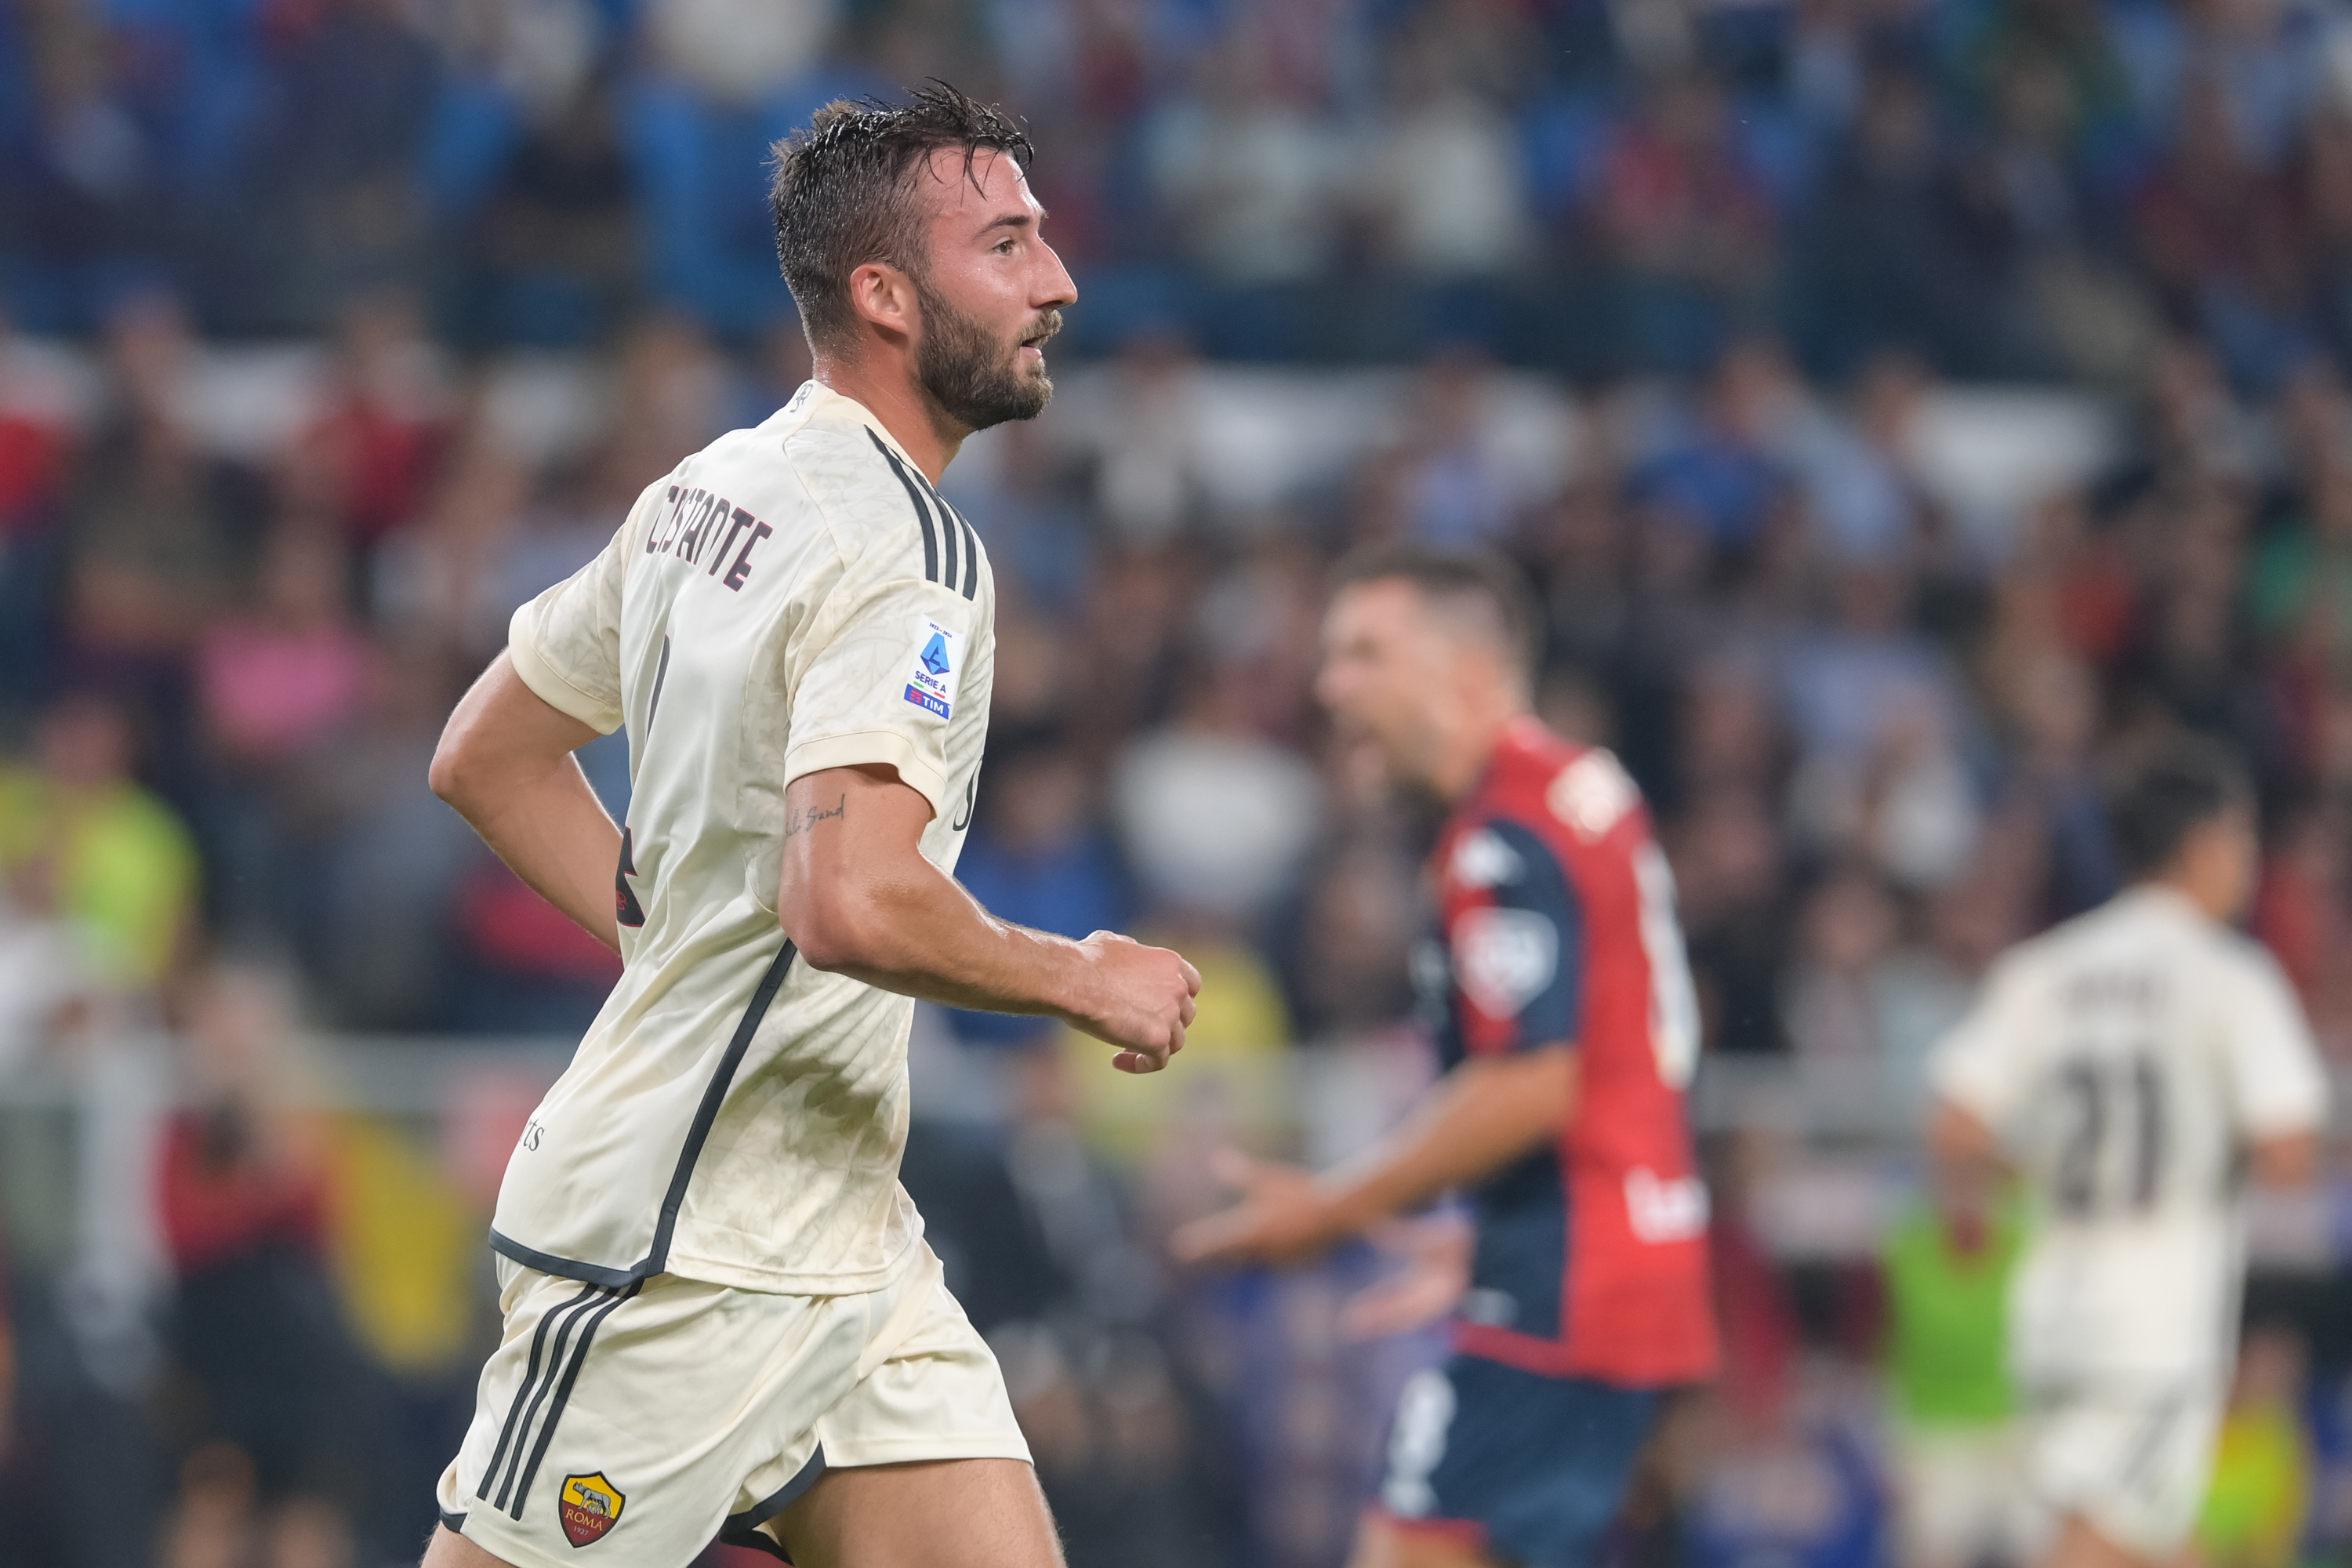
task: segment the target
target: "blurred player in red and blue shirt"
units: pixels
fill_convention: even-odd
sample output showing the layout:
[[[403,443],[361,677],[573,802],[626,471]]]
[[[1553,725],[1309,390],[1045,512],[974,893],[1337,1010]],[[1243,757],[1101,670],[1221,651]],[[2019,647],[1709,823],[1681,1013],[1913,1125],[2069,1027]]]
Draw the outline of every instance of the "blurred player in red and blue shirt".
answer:
[[[1452,1189],[1466,1194],[1475,1218],[1475,1253],[1454,1314],[1453,1357],[1408,1384],[1400,1404],[1382,1494],[1360,1539],[1355,1568],[1581,1568],[1618,1506],[1664,1390],[1710,1376],[1717,1356],[1706,1262],[1706,1194],[1696,1173],[1682,1094],[1696,1060],[1698,1024],[1667,870],[1637,788],[1609,752],[1571,745],[1541,727],[1529,710],[1538,617],[1517,571],[1488,556],[1391,546],[1344,562],[1326,623],[1318,691],[1344,739],[1371,746],[1396,784],[1435,792],[1452,809],[1429,866],[1439,927],[1415,964],[1446,1072],[1399,1132],[1367,1156],[1325,1175],[1234,1159],[1243,1202],[1178,1234],[1179,1255],[1199,1261],[1295,1263]]]

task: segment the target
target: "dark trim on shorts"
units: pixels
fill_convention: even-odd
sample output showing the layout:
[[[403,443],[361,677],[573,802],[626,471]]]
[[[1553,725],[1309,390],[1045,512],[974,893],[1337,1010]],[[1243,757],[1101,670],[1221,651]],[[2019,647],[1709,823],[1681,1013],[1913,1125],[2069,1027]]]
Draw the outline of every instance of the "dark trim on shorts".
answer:
[[[489,1243],[495,1251],[537,1271],[611,1289],[623,1289],[665,1271],[677,1221],[696,1165],[747,1049],[785,979],[797,948],[789,938],[778,952],[755,991],[703,1096],[690,1125],[660,1210],[649,1253],[645,1259],[626,1269],[566,1258],[528,1247],[490,1227]]]
[[[463,1535],[463,1528],[468,1516],[464,1513],[453,1513],[446,1510],[437,1510],[439,1525],[454,1534]]]
[[[623,1303],[635,1297],[644,1286],[637,1280],[587,1313],[579,1342],[563,1373],[527,1467],[521,1470],[509,1517],[520,1521],[530,1492],[599,1328]]]
[[[827,1465],[821,1443],[809,1459],[785,1485],[743,1511],[725,1518],[717,1537],[722,1543],[762,1551],[789,1563],[790,1558],[773,1537],[758,1529],[803,1495],[826,1472]]]
[[[575,1296],[542,1312],[532,1341],[525,1376],[519,1384],[497,1445],[476,1495],[477,1500],[487,1501],[492,1479],[506,1463],[510,1446],[519,1452],[520,1440],[516,1435],[530,1394],[541,1382],[542,1358],[550,1328],[557,1316],[595,1296],[598,1288],[590,1284]]]

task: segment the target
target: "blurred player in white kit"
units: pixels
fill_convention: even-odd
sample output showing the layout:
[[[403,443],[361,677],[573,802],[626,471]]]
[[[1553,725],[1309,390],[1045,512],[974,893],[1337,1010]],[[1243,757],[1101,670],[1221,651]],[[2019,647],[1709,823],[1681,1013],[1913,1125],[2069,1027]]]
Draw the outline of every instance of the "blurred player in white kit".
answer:
[[[2206,1488],[2215,1435],[2233,1363],[2245,1246],[2238,1200],[2246,1176],[2273,1186],[2306,1184],[2316,1173],[2326,1081],[2294,994],[2268,952],[2231,928],[2252,891],[2260,858],[2252,787],[2232,757],[2210,742],[2179,739],[2150,756],[2119,790],[2111,808],[2114,842],[2134,883],[2106,905],[2011,950],[1993,968],[1975,1008],[1937,1048],[1932,1066],[1931,1154],[1948,1166],[2011,1165],[2038,1212],[2010,1298],[2011,1358],[2027,1409],[2029,1475],[2054,1525],[2042,1568],[2114,1568],[2181,1561]]]

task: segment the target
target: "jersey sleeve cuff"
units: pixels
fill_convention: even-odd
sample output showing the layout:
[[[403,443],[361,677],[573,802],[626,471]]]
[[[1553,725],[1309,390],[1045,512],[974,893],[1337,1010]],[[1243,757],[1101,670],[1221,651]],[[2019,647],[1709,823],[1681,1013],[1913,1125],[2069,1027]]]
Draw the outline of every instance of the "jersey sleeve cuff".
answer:
[[[946,810],[948,792],[946,775],[919,752],[908,737],[892,730],[870,730],[814,739],[793,744],[787,754],[784,770],[786,785],[798,777],[830,768],[866,765],[888,765],[895,769],[902,781],[923,795],[937,816]]]
[[[2324,1100],[2317,1104],[2275,1105],[2250,1109],[2242,1120],[2242,1136],[2260,1141],[2323,1131],[2326,1124],[2326,1109]]]
[[[617,707],[608,707],[573,684],[540,650],[526,617],[532,605],[527,605],[518,611],[510,624],[509,651],[513,667],[527,687],[549,705],[606,735],[620,728],[624,715]]]
[[[2006,1118],[2000,1096],[1991,1088],[1967,1071],[1948,1069],[1929,1074],[1927,1086],[1932,1098],[1972,1117],[1997,1134]]]

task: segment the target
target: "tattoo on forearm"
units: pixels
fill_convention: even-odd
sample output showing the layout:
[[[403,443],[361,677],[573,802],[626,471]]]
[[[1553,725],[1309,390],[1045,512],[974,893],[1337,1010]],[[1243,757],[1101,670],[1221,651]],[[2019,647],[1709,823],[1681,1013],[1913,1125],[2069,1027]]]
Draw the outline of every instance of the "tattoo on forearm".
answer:
[[[788,814],[783,837],[787,839],[813,829],[820,821],[845,816],[845,792],[834,808],[826,809],[811,805],[797,817]]]

